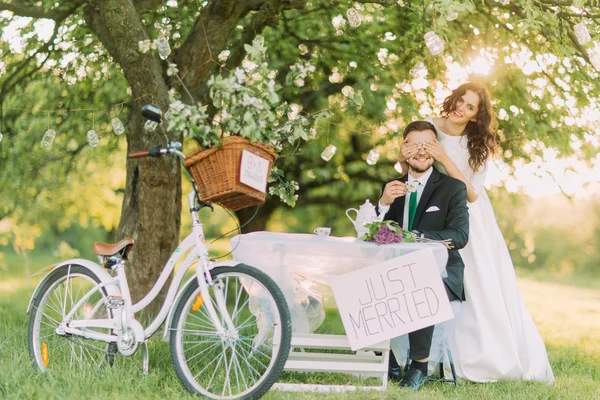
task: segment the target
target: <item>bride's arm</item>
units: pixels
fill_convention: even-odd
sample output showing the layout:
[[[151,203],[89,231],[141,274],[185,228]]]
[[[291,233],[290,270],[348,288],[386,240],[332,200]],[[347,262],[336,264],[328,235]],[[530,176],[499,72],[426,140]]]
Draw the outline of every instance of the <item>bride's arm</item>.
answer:
[[[478,198],[477,192],[474,186],[461,172],[452,160],[445,152],[442,145],[438,141],[425,143],[426,151],[447,170],[448,175],[465,183],[467,190],[467,202],[475,202]]]

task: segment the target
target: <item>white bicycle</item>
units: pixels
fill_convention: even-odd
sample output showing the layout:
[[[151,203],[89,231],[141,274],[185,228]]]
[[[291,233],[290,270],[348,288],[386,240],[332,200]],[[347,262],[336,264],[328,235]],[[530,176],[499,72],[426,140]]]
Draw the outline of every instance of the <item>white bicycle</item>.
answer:
[[[200,201],[195,183],[190,177],[194,190],[188,195],[193,230],[179,245],[169,259],[152,290],[138,303],[132,304],[124,263],[135,242],[129,237],[115,244],[95,243],[94,252],[103,258],[103,266],[85,259],[73,259],[57,264],[39,283],[32,296],[27,311],[30,315],[28,338],[29,352],[35,366],[45,373],[72,368],[99,368],[113,364],[116,354],[130,356],[142,348],[144,373],[148,368],[147,340],[165,323],[163,340],[170,340],[171,357],[177,374],[183,385],[190,392],[217,399],[257,398],[266,393],[279,377],[289,354],[291,337],[291,323],[289,310],[282,292],[272,279],[256,268],[233,262],[214,263],[210,260],[198,211],[211,204]],[[134,317],[156,297],[178,264],[178,269],[169,287],[164,303],[155,319],[146,328]],[[169,142],[167,146],[129,153],[131,158],[171,155],[184,159],[180,142]],[[146,107],[147,118],[160,122],[160,110]],[[181,286],[186,273],[195,263],[197,272]]]

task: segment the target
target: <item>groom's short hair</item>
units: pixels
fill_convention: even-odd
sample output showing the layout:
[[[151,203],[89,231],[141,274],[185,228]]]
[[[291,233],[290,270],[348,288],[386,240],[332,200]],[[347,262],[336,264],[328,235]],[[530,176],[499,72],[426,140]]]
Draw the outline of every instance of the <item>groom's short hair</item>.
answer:
[[[436,131],[434,126],[432,123],[425,121],[414,121],[407,125],[403,133],[403,139],[407,139],[406,138],[411,132],[416,131],[420,131],[431,130],[434,135],[436,135]]]

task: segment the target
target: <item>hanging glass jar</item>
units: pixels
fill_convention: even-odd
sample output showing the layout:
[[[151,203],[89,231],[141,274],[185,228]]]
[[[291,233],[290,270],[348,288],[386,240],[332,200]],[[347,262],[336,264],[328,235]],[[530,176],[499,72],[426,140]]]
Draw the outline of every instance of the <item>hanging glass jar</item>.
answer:
[[[156,40],[155,42],[157,46],[157,50],[160,58],[163,60],[167,59],[171,52],[171,50],[168,39],[164,36],[159,36]]]
[[[98,146],[99,142],[99,138],[95,130],[94,129],[87,131],[87,137],[89,145],[94,148]]]
[[[111,120],[111,124],[113,131],[116,135],[120,135],[124,133],[125,129],[123,124],[121,120],[117,117],[116,117]]]
[[[329,161],[334,155],[337,149],[334,145],[328,145],[325,149],[321,154],[321,158],[326,161]]]
[[[158,125],[158,123],[154,121],[148,119],[144,125],[144,129],[149,132],[151,132],[155,130]]]
[[[591,36],[587,28],[583,22],[574,25],[574,29],[576,37],[577,40],[580,45],[584,45],[587,43],[591,40]]]
[[[457,19],[458,17],[458,12],[454,11],[451,11],[446,14],[446,20],[448,21],[452,21]]]
[[[424,37],[425,43],[427,47],[433,56],[440,54],[444,51],[444,45],[442,41],[438,35],[435,32],[431,31],[425,34]]]
[[[600,71],[600,43],[596,42],[594,42],[594,48],[590,50],[588,54],[590,62],[594,67],[597,71]]]
[[[346,14],[348,21],[349,25],[353,28],[355,28],[361,25],[362,21],[360,15],[356,9],[355,8],[352,8],[348,9]]]
[[[380,153],[378,149],[372,149],[369,153],[366,160],[367,164],[371,165],[375,165],[377,162],[380,155]]]
[[[56,136],[56,132],[52,129],[48,129],[44,134],[41,143],[43,147],[50,148],[52,145]]]

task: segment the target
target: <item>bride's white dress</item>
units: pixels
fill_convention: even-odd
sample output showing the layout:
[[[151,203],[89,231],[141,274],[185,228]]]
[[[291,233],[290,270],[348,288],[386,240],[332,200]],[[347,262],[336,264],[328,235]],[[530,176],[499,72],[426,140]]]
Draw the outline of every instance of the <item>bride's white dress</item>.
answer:
[[[458,376],[469,381],[486,382],[509,379],[535,380],[553,383],[554,377],[543,341],[524,304],[518,288],[514,268],[505,242],[496,220],[491,203],[484,187],[487,170],[483,168],[474,173],[468,162],[467,137],[448,136],[436,127],[438,140],[464,176],[470,181],[478,194],[478,200],[469,204],[470,227],[469,242],[460,252],[465,265],[464,280],[466,300],[463,304],[463,312],[456,316],[454,335],[450,336],[450,346]],[[441,172],[446,173],[444,168],[436,162],[435,167]]]

